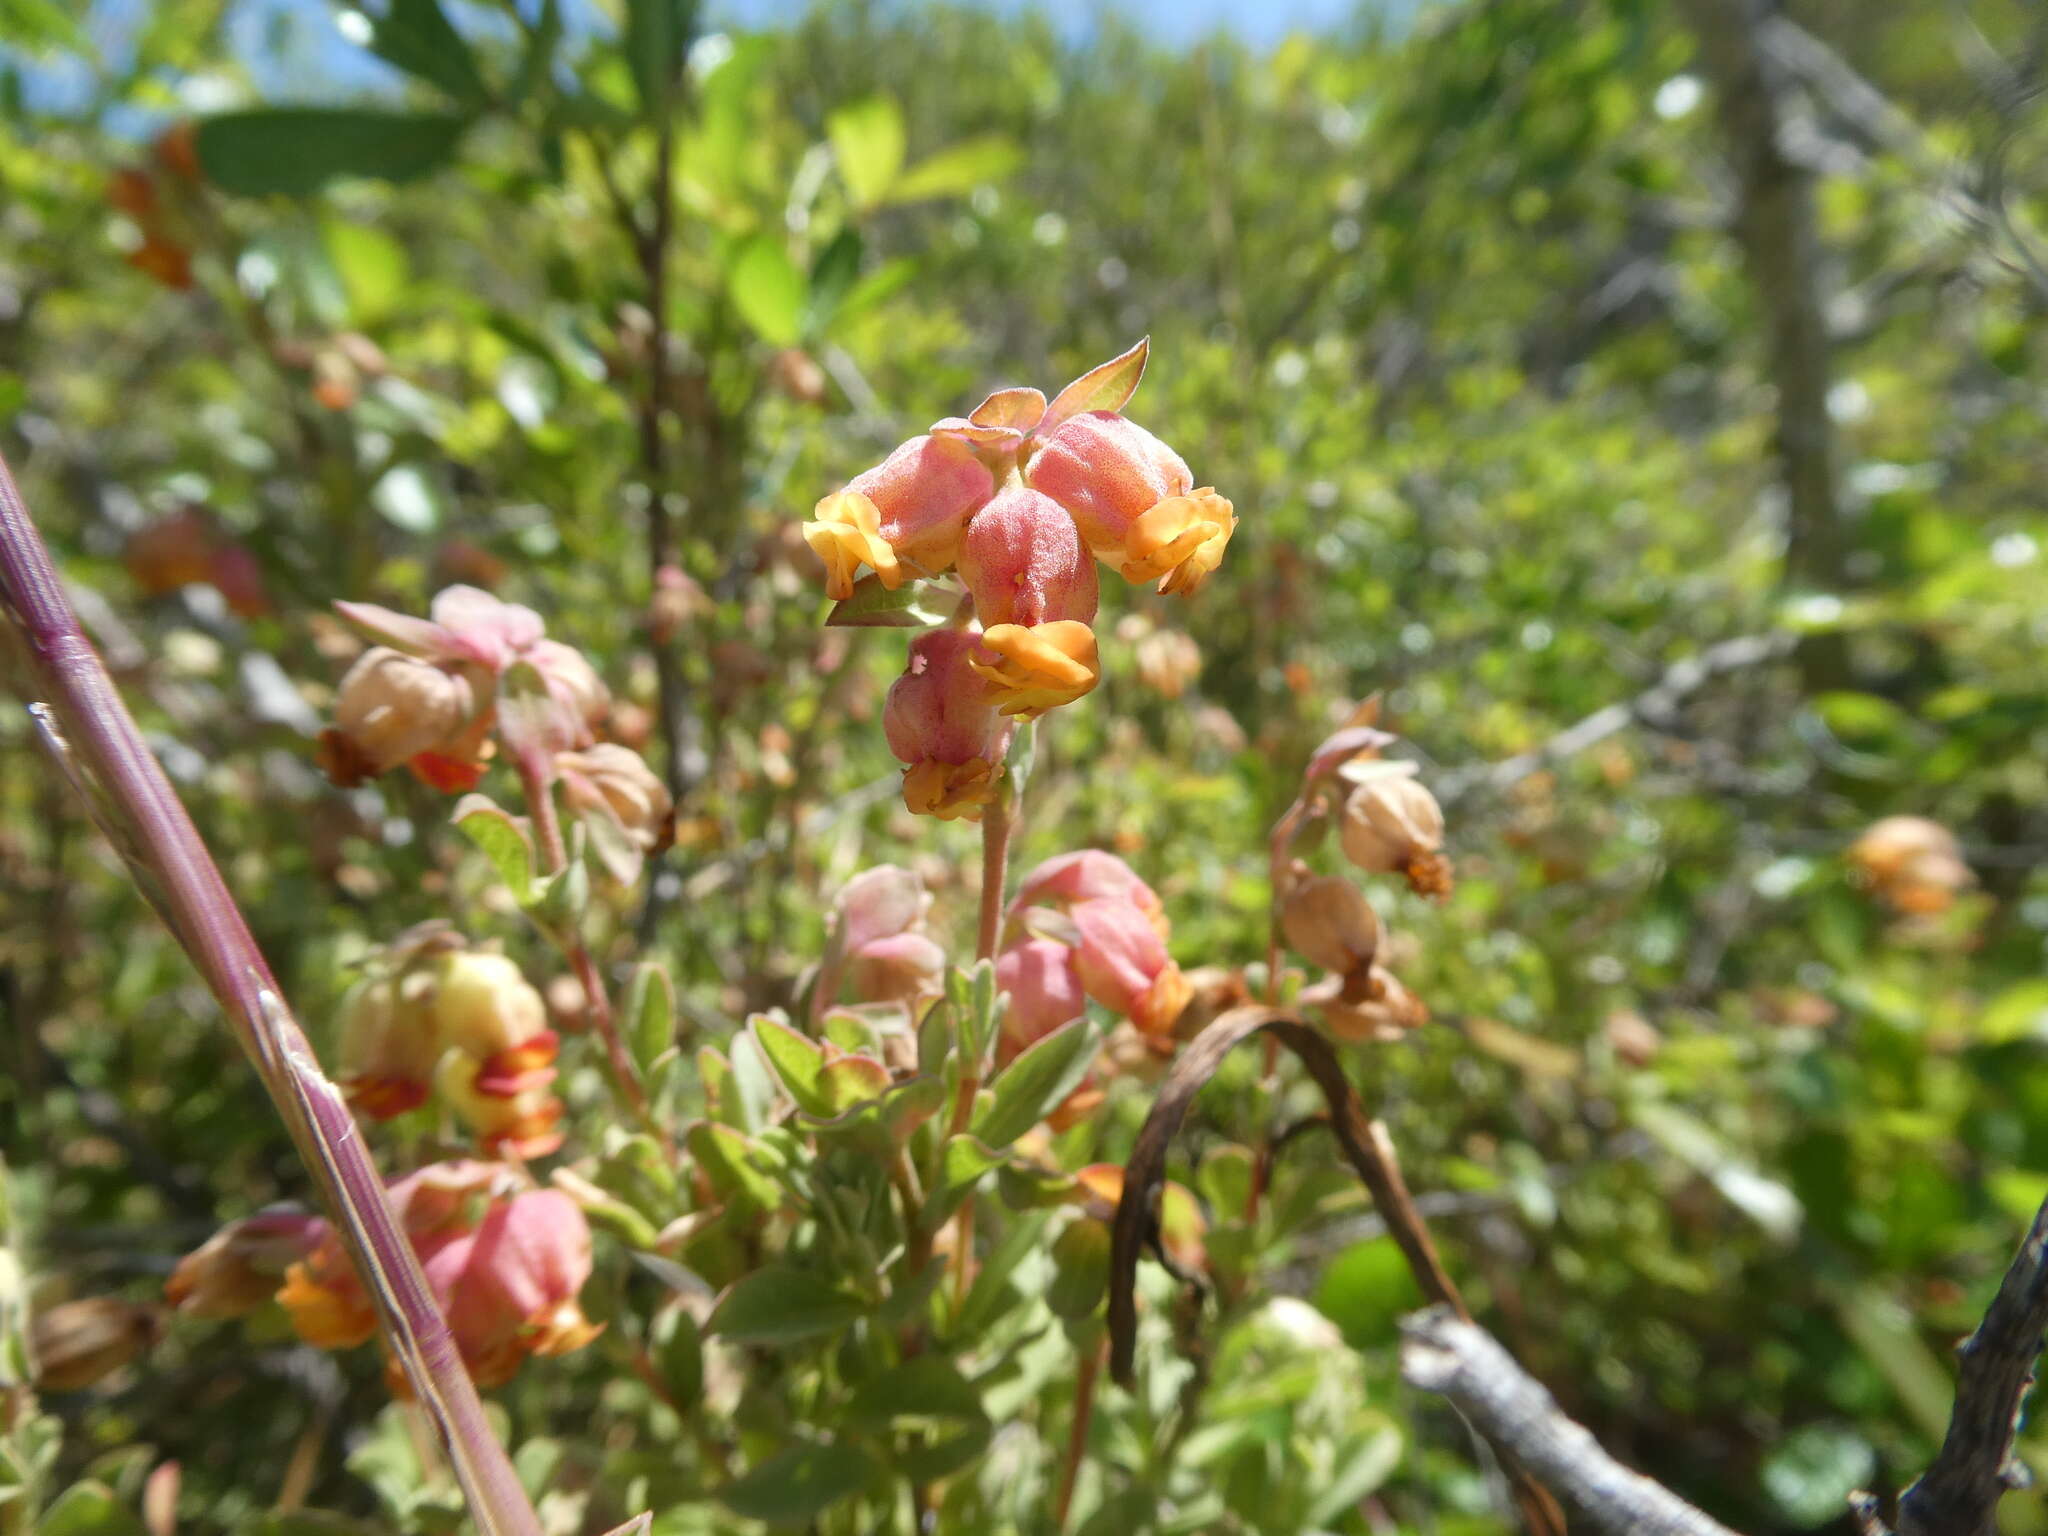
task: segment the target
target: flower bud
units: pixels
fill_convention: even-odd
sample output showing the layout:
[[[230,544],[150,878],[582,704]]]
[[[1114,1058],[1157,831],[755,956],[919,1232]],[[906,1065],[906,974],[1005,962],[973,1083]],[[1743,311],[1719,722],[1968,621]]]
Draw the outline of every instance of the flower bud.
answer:
[[[1184,461],[1155,436],[1117,413],[1096,411],[1075,416],[1048,434],[1029,464],[1027,482],[1069,510],[1091,552],[1132,581],[1158,581],[1162,593],[1191,593],[1217,567],[1237,523],[1230,502],[1207,487],[1197,488]]]
[[[1450,891],[1450,865],[1441,855],[1445,819],[1433,795],[1413,776],[1409,764],[1388,763],[1372,765],[1386,770],[1365,775],[1346,800],[1339,828],[1344,855],[1359,868],[1376,873],[1402,872],[1418,894],[1443,895]]]
[[[981,635],[981,649],[970,662],[975,672],[991,684],[996,707],[1003,715],[1031,719],[1089,693],[1099,681],[1100,666],[1094,634],[1085,622],[1060,619],[1032,626],[998,624]]]
[[[424,752],[455,756],[480,712],[475,690],[468,677],[379,645],[362,654],[341,681],[334,708],[334,737],[360,778],[380,774]]]
[[[1201,673],[1202,662],[1200,648],[1191,636],[1177,630],[1157,630],[1140,639],[1134,650],[1139,679],[1168,700],[1178,700]]]
[[[35,1315],[30,1326],[35,1386],[46,1392],[68,1392],[86,1389],[142,1355],[156,1343],[160,1330],[156,1309],[112,1297],[93,1297],[58,1304]]]
[[[489,1155],[530,1159],[544,1156],[559,1149],[566,1137],[560,1128],[564,1105],[550,1090],[556,1072],[549,1066],[527,1065],[494,1077],[488,1063],[460,1052],[451,1052],[440,1062],[436,1087]]]
[[[601,1330],[582,1313],[577,1296],[592,1272],[591,1234],[584,1213],[568,1195],[553,1189],[528,1189],[492,1205],[464,1252],[451,1249],[441,1267],[449,1294],[445,1306],[460,1352],[480,1387],[497,1386],[510,1378],[526,1355],[560,1355],[584,1346]]]
[[[972,659],[979,637],[967,630],[942,629],[925,632],[911,642],[906,672],[891,686],[883,713],[884,730],[892,752],[905,764],[904,801],[911,811],[947,819],[979,820],[983,808],[995,797],[1007,730],[993,708],[989,686],[975,672]]]
[[[555,711],[551,739],[558,749],[587,747],[594,739],[594,731],[610,707],[610,692],[588,660],[575,648],[558,641],[538,639],[526,650],[524,658],[539,672]]]
[[[1070,516],[1059,505],[1043,495],[1021,488],[1001,491],[971,519],[958,552],[959,572],[974,596],[977,616],[985,628],[1001,625],[1035,626],[1054,620],[1091,621],[1099,604],[1095,566]]]
[[[824,498],[803,530],[805,540],[827,565],[827,595],[838,600],[850,596],[860,566],[873,566],[885,587],[895,589],[906,576],[900,562],[907,562],[915,573],[935,574],[951,566],[969,516],[993,494],[994,478],[967,445],[951,438],[922,435],[903,443],[881,464],[856,477],[840,493]]]
[[[1320,876],[1296,881],[1282,903],[1282,930],[1289,947],[1319,968],[1345,976],[1370,963],[1379,946],[1379,921],[1363,893],[1350,881],[1338,876]]]
[[[180,1260],[165,1283],[164,1300],[181,1313],[196,1318],[217,1320],[246,1316],[273,1298],[289,1265],[307,1256],[317,1241],[324,1224],[306,1212],[290,1207],[276,1207],[230,1223],[197,1249]]]
[[[1141,910],[1122,901],[1095,900],[1079,903],[1070,914],[1079,936],[1073,964],[1089,997],[1130,1020],[1144,1034],[1169,1033],[1192,992],[1178,966],[1170,959],[1158,930]]]
[[[1030,1044],[1085,1013],[1086,995],[1075,962],[1075,950],[1052,939],[1029,938],[1007,948],[996,958],[995,977],[998,989],[1009,997],[1002,1027],[1007,1041],[1017,1049]]]
[[[844,955],[847,979],[861,1002],[907,1002],[942,989],[945,951],[925,932],[924,921],[930,902],[920,878],[910,870],[885,864],[862,872],[845,886],[836,903],[838,929],[836,940]]]

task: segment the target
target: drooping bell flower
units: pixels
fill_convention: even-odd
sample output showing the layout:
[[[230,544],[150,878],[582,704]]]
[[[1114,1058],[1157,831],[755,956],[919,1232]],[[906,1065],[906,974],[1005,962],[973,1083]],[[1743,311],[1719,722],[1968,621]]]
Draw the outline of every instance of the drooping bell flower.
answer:
[[[844,976],[861,1002],[906,1002],[941,991],[946,954],[925,928],[931,899],[915,872],[888,864],[863,871],[847,884],[835,902],[837,929],[834,939],[844,967]]]
[[[1007,1042],[1019,1050],[1085,1013],[1087,995],[1076,967],[1074,947],[1049,938],[1029,937],[1001,951],[994,966],[997,988],[1008,997],[1003,1027]]]
[[[373,1119],[388,1120],[420,1106],[430,1094],[437,1062],[446,1047],[434,1011],[436,980],[432,966],[402,953],[351,988],[341,1003],[336,1075],[351,1107]]]
[[[1122,859],[1099,849],[1085,849],[1045,859],[1022,880],[1012,902],[1012,916],[1031,905],[1042,904],[1070,907],[1084,901],[1106,899],[1122,901],[1145,913],[1164,937],[1166,925],[1163,903],[1150,886]]]
[[[1356,785],[1345,800],[1340,822],[1340,840],[1346,858],[1366,872],[1402,874],[1417,894],[1440,896],[1448,894],[1452,884],[1450,863],[1441,853],[1445,829],[1443,812],[1431,792],[1414,776],[1415,764],[1396,761],[1379,761],[1353,764],[1346,774]]]
[[[1883,818],[1866,829],[1850,847],[1846,858],[1858,878],[1897,913],[1910,916],[1930,916],[1947,910],[1958,896],[1974,883],[1975,877],[1963,859],[1961,847],[1953,833],[1940,824],[1923,817],[1900,815]]]
[[[974,656],[980,637],[970,630],[940,629],[921,634],[911,642],[907,670],[890,688],[883,712],[884,731],[892,752],[906,765],[902,788],[906,805],[913,813],[977,821],[996,793],[1009,729],[996,711],[990,687],[976,671]]]
[[[351,783],[373,777],[423,755],[457,759],[477,757],[489,729],[488,697],[464,671],[434,665],[385,646],[376,646],[360,655],[340,683],[335,702],[329,769],[338,782]]]
[[[436,1073],[436,1086],[490,1154],[535,1157],[557,1150],[563,1138],[559,1125],[563,1108],[552,1092],[559,1037],[548,1027],[545,1000],[507,956],[481,952],[453,954],[442,963],[434,1010],[441,1040],[447,1048]]]
[[[154,1345],[162,1331],[157,1309],[111,1296],[96,1296],[63,1302],[33,1314],[29,1331],[34,1385],[45,1392],[83,1391],[136,1359]]]
[[[556,1356],[583,1347],[602,1330],[584,1315],[577,1297],[592,1272],[591,1233],[581,1208],[567,1195],[552,1189],[526,1189],[492,1205],[463,1251],[451,1250],[441,1267],[449,1291],[443,1304],[459,1349],[478,1386],[487,1388],[507,1382],[528,1355]]]
[[[1075,968],[1089,996],[1114,1012],[1128,1018],[1143,1033],[1154,1036],[1170,1032],[1192,992],[1178,965],[1169,957],[1160,934],[1145,913],[1127,903],[1111,899],[1078,903],[1069,914],[1080,937],[1075,949]]]
[[[1209,487],[1197,487],[1182,457],[1149,432],[1114,411],[1095,410],[1076,415],[1036,441],[1026,468],[1026,482],[1068,510],[1093,554],[1132,582],[1156,581],[1162,593],[1193,593],[1219,564],[1237,523],[1231,503]]]
[[[804,539],[825,563],[827,595],[837,600],[850,596],[861,566],[872,567],[885,588],[896,589],[909,574],[937,574],[952,565],[967,519],[994,493],[994,477],[968,445],[948,437],[924,435],[903,442],[883,463],[855,477],[842,491],[824,498],[803,528]]]
[[[279,1205],[227,1224],[198,1249],[180,1259],[164,1286],[164,1301],[184,1315],[212,1321],[248,1315],[273,1298],[289,1266],[309,1254],[325,1226],[321,1219],[295,1207]]]

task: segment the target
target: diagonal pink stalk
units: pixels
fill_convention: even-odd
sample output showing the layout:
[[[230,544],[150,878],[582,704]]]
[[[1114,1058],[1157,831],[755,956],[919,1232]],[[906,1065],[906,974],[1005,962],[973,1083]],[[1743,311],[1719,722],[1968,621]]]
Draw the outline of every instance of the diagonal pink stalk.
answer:
[[[387,1345],[434,1419],[479,1530],[487,1536],[540,1536],[540,1522],[495,1437],[410,1245],[384,1196],[382,1182],[338,1093],[321,1070],[206,848],[81,628],[5,463],[0,457],[0,612],[20,636],[35,688],[43,697],[29,706],[59,763],[220,1004],[327,1197],[327,1203],[378,1311]]]

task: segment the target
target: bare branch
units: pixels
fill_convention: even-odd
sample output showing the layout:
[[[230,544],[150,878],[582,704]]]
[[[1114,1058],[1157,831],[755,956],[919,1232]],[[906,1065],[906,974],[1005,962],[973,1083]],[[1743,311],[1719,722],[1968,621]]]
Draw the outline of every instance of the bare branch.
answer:
[[[1978,1329],[1960,1346],[1960,1377],[1948,1432],[1932,1465],[1900,1499],[1898,1536],[1987,1536],[1996,1530],[1996,1507],[2006,1490],[2024,1485],[2026,1475],[2011,1456],[2020,1413],[2035,1378],[2035,1367],[2048,1327],[2048,1202],[2044,1202]]]
[[[1593,1529],[1614,1536],[1734,1536],[1730,1530],[1655,1482],[1622,1466],[1605,1452],[1586,1429],[1564,1415],[1547,1389],[1525,1373],[1500,1344],[1481,1328],[1440,1305],[1403,1320],[1402,1375],[1413,1386],[1442,1395],[1487,1439],[1511,1454],[1577,1511]]]

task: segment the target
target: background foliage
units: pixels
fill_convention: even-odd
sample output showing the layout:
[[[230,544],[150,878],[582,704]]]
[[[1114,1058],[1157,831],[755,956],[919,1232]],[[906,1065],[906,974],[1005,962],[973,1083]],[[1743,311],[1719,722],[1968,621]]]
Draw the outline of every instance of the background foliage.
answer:
[[[1008,382],[1052,386],[1149,331],[1155,360],[1135,410],[1244,516],[1225,568],[1191,606],[1106,590],[1104,687],[1043,731],[1021,856],[1095,845],[1124,854],[1164,895],[1182,963],[1244,965],[1265,946],[1265,834],[1312,743],[1375,689],[1450,811],[1457,895],[1387,912],[1433,1025],[1355,1062],[1481,1315],[1614,1451],[1745,1530],[1824,1527],[1851,1486],[1895,1487],[1927,1462],[1946,1416],[1949,1344],[1973,1322],[2048,1178],[2048,695],[2042,687],[2048,173],[2038,20],[2019,4],[1794,7],[1893,117],[1806,93],[1847,547],[1834,591],[1789,585],[1761,296],[1729,231],[1737,183],[1684,19],[1650,0],[1465,0],[1394,33],[1367,22],[1255,55],[1225,39],[1171,54],[1110,19],[1075,39],[1030,16],[835,4],[770,33],[706,32],[667,82],[688,17],[652,3],[565,28],[556,5],[450,6],[395,0],[352,32],[395,66],[390,87],[333,115],[264,115],[212,3],[158,0],[120,57],[96,56],[61,6],[10,0],[0,70],[0,431],[103,647],[315,1030],[366,946],[489,891],[439,798],[400,778],[343,794],[313,769],[309,738],[340,669],[326,603],[354,596],[416,612],[449,579],[536,606],[633,701],[685,795],[650,901],[619,910],[619,943],[669,962],[692,1050],[793,995],[837,886],[884,858],[919,868],[964,956],[973,933],[972,831],[904,816],[876,716],[897,652],[865,631],[827,631],[796,517],[904,435]],[[225,1219],[307,1189],[188,969],[77,815],[15,712],[0,716],[0,1149],[32,1295],[154,1294],[171,1262]],[[1413,1290],[1369,1213],[1312,1140],[1283,1154],[1267,1219],[1226,1237],[1249,1279],[1201,1328],[1209,1393],[1176,1422],[1185,1372],[1162,1323],[1138,1394],[1106,1393],[1075,1512],[1085,1530],[1483,1531],[1504,1521],[1457,1427],[1399,1386],[1391,1341]],[[318,1356],[265,1322],[179,1324],[111,1384],[45,1400],[63,1429],[45,1487],[92,1475],[130,1504],[151,1464],[179,1461],[183,1530],[312,1529],[301,1507],[380,1529],[441,1529],[448,1508],[367,1358]],[[789,1511],[712,1495],[786,1443],[789,1382],[712,1375],[679,1413],[629,1367],[658,1271],[601,1262],[615,1325],[596,1348],[530,1369],[496,1398],[554,1525],[595,1530],[651,1504],[676,1534]],[[956,1480],[949,1529],[1041,1531],[1075,1383],[1027,1221],[1003,1370],[969,1408],[999,1427]],[[1840,852],[1873,819],[1902,811],[1954,828],[1980,884],[1937,918],[1900,921],[1847,878]],[[198,115],[203,176],[165,216],[193,271],[180,289],[125,261],[145,236],[105,195],[164,125]],[[1783,632],[1834,640],[1725,672],[1585,750],[1488,773],[1726,638]],[[1221,1213],[1257,1101],[1256,1067],[1236,1062],[1201,1100],[1178,1173]],[[192,584],[152,566],[147,530],[173,517],[235,555]],[[1070,1164],[1122,1158],[1146,1093],[1129,1082],[1062,1150]],[[671,558],[705,590],[671,645],[649,643],[651,570]],[[1150,626],[1195,636],[1200,682],[1171,697],[1136,664]],[[61,58],[86,59],[91,99],[53,107],[33,86]],[[594,1050],[569,1049],[571,1116],[602,1114]],[[643,253],[662,218],[674,259],[654,286]],[[643,196],[666,154],[676,190],[667,215]],[[2048,1529],[2037,1498],[2014,1497],[2009,1530]],[[535,965],[543,955],[502,907],[497,934]],[[115,1528],[74,1500],[65,1531]]]

